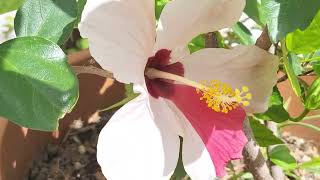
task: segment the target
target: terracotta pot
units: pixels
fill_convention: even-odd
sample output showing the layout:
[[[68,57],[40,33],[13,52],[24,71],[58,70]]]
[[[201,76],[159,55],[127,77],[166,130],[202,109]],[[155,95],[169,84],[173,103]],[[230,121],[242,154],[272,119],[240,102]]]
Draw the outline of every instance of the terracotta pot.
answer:
[[[119,101],[124,95],[124,86],[110,78],[106,79],[95,75],[82,74],[78,76],[80,84],[80,98],[74,110],[63,119],[60,122],[59,132],[49,133],[31,130],[24,128],[22,128],[0,117],[0,180],[20,180],[24,179],[32,162],[39,154],[45,145],[52,142],[58,142],[65,132],[69,127],[69,125],[73,120],[78,119],[86,120],[99,109],[102,109]],[[88,51],[84,51],[70,56],[69,59],[73,65],[85,64],[81,61],[88,59],[89,55]]]
[[[304,109],[304,107],[299,98],[294,93],[288,80],[278,84],[278,87],[285,101],[289,99],[290,97],[290,102],[288,110],[290,115],[293,117],[296,117],[300,115]],[[319,132],[317,132],[308,128],[300,126],[287,126],[284,130],[289,132],[293,135],[304,138],[304,139],[313,140],[317,143],[318,147],[320,147],[320,137]],[[304,122],[320,127],[320,118],[316,118],[318,119],[306,120]],[[305,76],[301,78],[307,83],[310,84],[316,79],[316,76]],[[307,116],[314,115],[319,115],[320,111],[312,111],[312,112],[307,115]]]

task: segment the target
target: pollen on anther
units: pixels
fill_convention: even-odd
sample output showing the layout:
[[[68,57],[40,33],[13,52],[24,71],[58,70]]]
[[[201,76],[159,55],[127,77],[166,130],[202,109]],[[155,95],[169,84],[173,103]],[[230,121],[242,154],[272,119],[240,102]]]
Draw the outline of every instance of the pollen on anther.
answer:
[[[207,103],[208,107],[217,112],[227,113],[232,110],[236,108],[240,105],[245,106],[249,106],[250,104],[249,100],[253,99],[252,98],[252,94],[250,93],[249,92],[249,88],[246,86],[241,87],[241,91],[240,89],[234,89],[229,85],[225,83],[221,83],[221,82],[217,80],[214,80],[210,81],[201,81],[201,84],[205,86],[207,88],[203,89],[197,89],[197,93],[201,94],[200,100],[204,101]]]

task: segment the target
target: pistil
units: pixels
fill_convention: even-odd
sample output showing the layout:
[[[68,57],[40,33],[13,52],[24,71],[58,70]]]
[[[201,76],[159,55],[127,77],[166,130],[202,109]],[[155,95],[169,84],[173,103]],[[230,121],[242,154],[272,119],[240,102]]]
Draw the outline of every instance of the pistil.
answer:
[[[201,94],[200,100],[207,102],[208,107],[217,112],[227,113],[232,110],[236,108],[241,104],[244,106],[250,106],[249,100],[251,100],[252,96],[249,92],[249,88],[247,86],[243,86],[240,91],[240,89],[234,89],[229,85],[225,83],[221,83],[219,80],[204,81],[200,83],[190,80],[184,77],[166,72],[153,68],[146,68],[145,75],[150,79],[162,79],[171,80],[186,85],[190,86],[195,88],[197,93]]]

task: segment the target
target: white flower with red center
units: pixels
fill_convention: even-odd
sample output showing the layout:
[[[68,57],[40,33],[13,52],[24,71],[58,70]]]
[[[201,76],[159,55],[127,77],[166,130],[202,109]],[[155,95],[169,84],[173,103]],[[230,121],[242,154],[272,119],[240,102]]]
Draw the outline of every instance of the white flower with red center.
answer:
[[[214,48],[203,49],[192,54],[187,51],[187,44],[195,37],[200,34],[218,30],[232,25],[239,19],[245,4],[245,0],[174,0],[169,2],[163,10],[156,28],[154,0],[88,0],[83,13],[83,20],[80,25],[80,31],[83,37],[89,37],[91,55],[96,59],[103,68],[112,71],[118,81],[126,83],[134,83],[134,90],[141,94],[117,111],[103,129],[99,137],[97,158],[104,174],[109,180],[156,180],[169,179],[173,173],[178,161],[180,143],[179,136],[183,137],[182,157],[185,170],[193,180],[210,180],[218,176],[223,176],[226,163],[230,160],[240,158],[243,147],[247,141],[242,129],[243,123],[246,113],[261,112],[267,110],[268,98],[276,81],[276,73],[279,60],[274,56],[254,46],[239,46],[231,50]],[[211,80],[200,84],[204,80]]]

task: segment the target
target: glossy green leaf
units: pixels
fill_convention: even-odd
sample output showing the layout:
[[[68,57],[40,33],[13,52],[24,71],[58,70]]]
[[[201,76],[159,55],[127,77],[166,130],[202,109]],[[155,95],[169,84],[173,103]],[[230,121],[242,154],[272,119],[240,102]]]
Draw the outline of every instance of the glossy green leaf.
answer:
[[[255,44],[255,40],[252,35],[249,29],[240,22],[236,22],[238,23],[236,24],[232,27],[233,32],[238,36],[242,44],[247,45],[251,45]]]
[[[315,158],[308,162],[303,163],[298,165],[298,167],[307,171],[315,173],[320,174],[320,158],[318,157],[319,158]]]
[[[125,93],[126,97],[122,100],[116,103],[111,106],[106,108],[103,110],[101,111],[106,111],[121,107],[122,106],[129,102],[138,96],[140,94],[135,93],[133,90],[133,84],[126,84],[125,87]]]
[[[289,150],[286,145],[279,145],[275,147],[269,153],[269,157],[272,162],[277,165],[281,167],[282,169],[287,170],[294,169],[297,167],[297,163],[294,157],[291,155]]]
[[[64,117],[66,113],[70,112],[76,103],[78,96],[78,82],[76,77],[67,62],[66,56],[59,46],[49,41],[39,37],[23,37],[8,41],[0,45],[0,102],[1,106],[0,111],[0,115],[7,118],[17,124],[28,128],[49,131],[53,131],[57,129],[58,125],[58,119]]]
[[[66,41],[70,35],[74,27],[77,17],[77,4],[76,0],[27,0],[23,5],[18,11],[15,20],[15,31],[18,37],[27,36],[39,36],[52,41],[60,45]]]
[[[303,30],[308,27],[314,17],[320,9],[320,0],[261,0],[261,3],[264,14],[267,19],[266,21],[268,26],[270,36],[272,41],[275,42],[284,38],[287,34],[299,29]]]
[[[314,81],[308,91],[305,103],[305,107],[310,110],[313,110],[320,109],[320,77]]]
[[[265,113],[257,114],[254,115],[260,119],[266,120],[273,121],[278,123],[286,121],[289,119],[289,115],[285,108],[284,109],[283,99],[277,87],[274,87],[272,95],[269,100],[269,107],[268,109]]]
[[[319,11],[316,16],[313,20],[308,28],[303,31],[299,29],[287,35],[286,39],[287,45],[288,50],[293,52],[297,54],[305,54],[309,53],[314,52],[319,49],[320,49],[320,11]]]
[[[0,14],[6,13],[7,12],[12,11],[17,9],[23,4],[24,0],[0,0]]]
[[[271,145],[281,144],[285,143],[284,142],[275,136],[272,132],[272,131],[267,128],[258,121],[251,119],[250,120],[250,125],[252,129],[254,136],[256,140],[259,145],[259,146],[263,147],[267,147]]]
[[[262,11],[260,2],[257,1],[259,0],[246,0],[246,5],[244,11],[247,15],[249,17],[255,21],[255,22],[261,26],[264,26],[265,22],[266,24],[266,19]]]
[[[301,88],[297,77],[295,73],[294,72],[293,65],[290,63],[286,46],[284,39],[283,41],[281,41],[282,46],[283,58],[283,62],[286,72],[287,75],[290,82],[292,88],[295,93],[298,97],[301,97]]]

